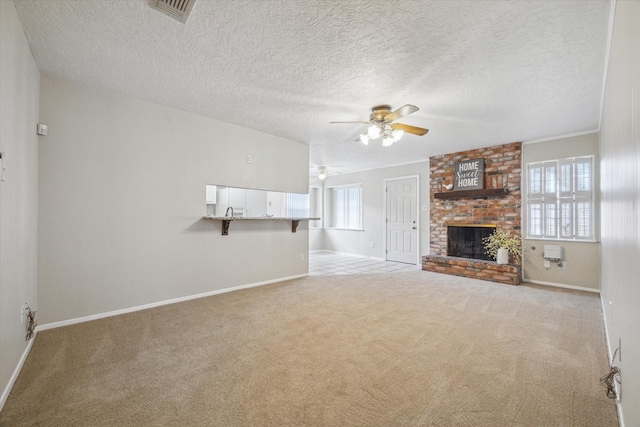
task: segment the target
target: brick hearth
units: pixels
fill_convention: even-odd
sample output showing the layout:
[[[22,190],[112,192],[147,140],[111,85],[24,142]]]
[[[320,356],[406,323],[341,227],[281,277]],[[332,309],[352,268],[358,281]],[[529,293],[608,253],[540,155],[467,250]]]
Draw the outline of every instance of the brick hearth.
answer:
[[[520,284],[520,266],[512,264],[499,266],[496,262],[464,258],[447,257],[447,224],[495,224],[497,230],[505,230],[517,235],[521,234],[521,159],[522,151],[520,142],[430,157],[430,255],[423,256],[422,270],[432,271],[512,284]],[[436,193],[447,192],[444,185],[453,184],[455,161],[481,158],[485,160],[484,181],[484,189],[497,189],[506,188],[506,194],[474,197],[435,198]]]
[[[465,258],[443,256],[431,255],[422,256],[422,270],[486,280],[513,285],[518,285],[521,281],[521,266],[513,264],[498,264],[493,261],[480,260]]]

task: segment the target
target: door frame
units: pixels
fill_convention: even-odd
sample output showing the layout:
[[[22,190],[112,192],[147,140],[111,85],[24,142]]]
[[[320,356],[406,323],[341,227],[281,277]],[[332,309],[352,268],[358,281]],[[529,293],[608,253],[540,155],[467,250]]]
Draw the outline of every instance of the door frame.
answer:
[[[383,188],[383,213],[382,217],[383,227],[383,259],[387,262],[387,193],[387,185],[389,181],[393,181],[412,178],[416,178],[416,204],[415,208],[416,220],[416,260],[415,265],[420,265],[420,210],[420,177],[419,173],[414,175],[402,176],[384,179]]]

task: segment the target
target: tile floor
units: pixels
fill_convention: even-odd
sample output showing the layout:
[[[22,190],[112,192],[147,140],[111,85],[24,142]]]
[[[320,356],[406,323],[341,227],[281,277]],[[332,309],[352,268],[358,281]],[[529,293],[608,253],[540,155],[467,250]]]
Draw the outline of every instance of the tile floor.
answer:
[[[335,275],[377,273],[404,272],[420,270],[421,266],[408,264],[356,256],[339,254],[323,251],[309,253],[309,276],[326,275]]]

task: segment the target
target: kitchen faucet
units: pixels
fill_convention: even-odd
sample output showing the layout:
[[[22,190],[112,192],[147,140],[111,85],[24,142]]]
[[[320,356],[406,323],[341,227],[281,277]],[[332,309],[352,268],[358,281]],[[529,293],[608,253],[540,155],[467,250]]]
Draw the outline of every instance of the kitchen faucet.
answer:
[[[228,216],[229,212],[230,209],[231,211],[231,217],[233,217],[234,216],[233,207],[229,206],[226,211],[225,216],[226,217]]]

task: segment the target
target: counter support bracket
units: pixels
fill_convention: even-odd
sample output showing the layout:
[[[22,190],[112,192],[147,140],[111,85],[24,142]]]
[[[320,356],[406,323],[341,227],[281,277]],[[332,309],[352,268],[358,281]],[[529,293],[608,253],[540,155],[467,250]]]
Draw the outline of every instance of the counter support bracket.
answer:
[[[229,228],[231,221],[232,220],[222,220],[222,235],[228,235]]]

